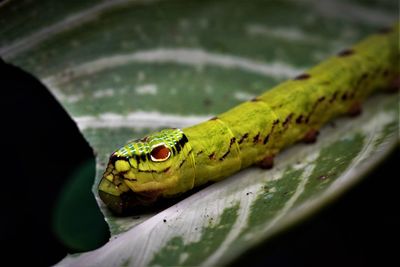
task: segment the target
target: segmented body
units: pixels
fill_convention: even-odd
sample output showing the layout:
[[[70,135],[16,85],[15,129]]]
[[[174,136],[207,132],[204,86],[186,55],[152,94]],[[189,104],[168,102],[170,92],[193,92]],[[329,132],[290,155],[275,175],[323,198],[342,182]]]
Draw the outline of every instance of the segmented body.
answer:
[[[271,167],[273,158],[280,150],[298,141],[313,142],[321,126],[333,118],[345,114],[354,115],[360,111],[363,100],[373,92],[382,89],[390,89],[392,82],[399,78],[398,59],[399,54],[398,41],[398,25],[394,29],[373,35],[353,46],[328,59],[305,73],[283,83],[261,95],[207,121],[184,129],[167,129],[130,143],[113,153],[99,187],[99,193],[104,202],[116,213],[124,213],[139,205],[146,205],[154,202],[160,197],[170,197],[189,190],[210,181],[218,181],[242,169],[254,164],[258,164],[263,167]]]

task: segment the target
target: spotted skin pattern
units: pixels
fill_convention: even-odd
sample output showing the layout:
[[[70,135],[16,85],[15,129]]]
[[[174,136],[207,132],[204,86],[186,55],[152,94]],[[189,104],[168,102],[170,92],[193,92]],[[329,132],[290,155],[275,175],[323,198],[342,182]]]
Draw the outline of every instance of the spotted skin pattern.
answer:
[[[297,142],[311,143],[316,141],[319,129],[327,122],[340,115],[358,115],[361,111],[361,105],[366,97],[378,90],[398,90],[399,70],[398,62],[399,54],[398,40],[400,27],[396,25],[391,29],[380,32],[367,38],[292,79],[282,83],[261,95],[207,121],[184,129],[166,129],[149,135],[142,139],[129,142],[111,155],[107,168],[99,185],[99,195],[105,204],[116,214],[124,214],[129,213],[139,206],[150,205],[162,197],[173,197],[211,181],[215,182],[225,178],[242,169],[256,164],[263,168],[272,168],[274,156],[285,147]]]

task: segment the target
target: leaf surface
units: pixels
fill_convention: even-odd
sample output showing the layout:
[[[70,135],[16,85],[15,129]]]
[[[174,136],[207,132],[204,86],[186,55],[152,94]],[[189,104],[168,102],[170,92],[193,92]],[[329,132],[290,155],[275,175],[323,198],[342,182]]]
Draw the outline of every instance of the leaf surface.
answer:
[[[312,145],[297,145],[279,154],[274,169],[267,171],[251,167],[221,182],[209,186],[163,210],[123,218],[113,217],[98,198],[96,188],[110,153],[128,140],[140,137],[151,131],[167,127],[184,127],[203,121],[261,93],[282,81],[292,77],[381,27],[389,25],[396,19],[396,4],[390,1],[377,2],[356,0],[350,1],[177,1],[97,1],[65,2],[61,7],[52,1],[30,2],[6,2],[0,5],[0,36],[0,53],[4,59],[29,71],[41,79],[75,120],[97,155],[97,171],[93,191],[109,225],[113,236],[107,244],[97,250],[67,257],[58,265],[115,266],[215,265],[228,264],[245,251],[311,214],[342,193],[359,180],[374,166],[382,160],[398,142],[398,98],[385,95],[375,95],[364,104],[363,114],[356,118],[341,118],[323,128],[317,143]],[[34,23],[19,28],[25,18],[33,19]]]

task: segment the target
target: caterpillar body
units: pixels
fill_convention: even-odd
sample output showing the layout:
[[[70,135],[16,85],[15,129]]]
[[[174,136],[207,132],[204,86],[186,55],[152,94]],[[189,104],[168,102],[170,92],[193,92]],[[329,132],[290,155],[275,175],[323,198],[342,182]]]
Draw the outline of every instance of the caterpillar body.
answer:
[[[256,164],[264,168],[272,167],[274,156],[285,147],[300,141],[311,142],[315,141],[320,127],[335,117],[346,114],[355,115],[361,111],[361,104],[365,98],[375,91],[398,87],[399,72],[398,65],[399,50],[398,43],[399,25],[388,30],[372,35],[351,47],[328,59],[293,79],[282,83],[261,95],[207,121],[184,129],[166,129],[149,135],[139,140],[131,141],[113,153],[98,187],[99,196],[108,207],[116,214],[127,214],[138,206],[149,205],[161,197],[172,197],[211,181],[218,181],[227,177],[242,169]]]

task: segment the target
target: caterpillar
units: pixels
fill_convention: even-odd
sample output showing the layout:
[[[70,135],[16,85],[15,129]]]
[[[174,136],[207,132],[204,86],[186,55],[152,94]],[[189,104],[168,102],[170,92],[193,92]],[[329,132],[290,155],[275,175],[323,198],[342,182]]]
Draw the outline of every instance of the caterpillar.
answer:
[[[148,135],[142,139],[131,141],[111,154],[108,165],[98,186],[99,196],[114,214],[127,214],[141,206],[150,205],[161,198],[170,198],[209,182],[216,182],[252,165],[257,165],[263,168],[272,168],[274,156],[284,148],[298,142],[312,143],[316,140],[319,130],[326,122],[340,115],[356,115],[360,113],[363,100],[375,91],[381,90],[398,89],[399,79],[398,59],[399,55],[398,40],[399,24],[366,38],[353,46],[324,61],[306,72],[290,80],[284,82],[252,100],[242,103],[228,111],[199,124],[183,129],[165,129]]]

